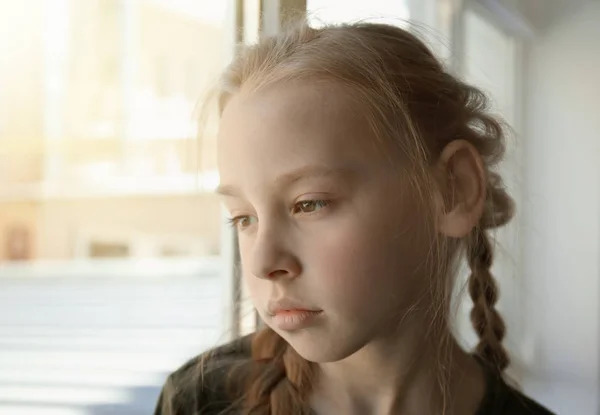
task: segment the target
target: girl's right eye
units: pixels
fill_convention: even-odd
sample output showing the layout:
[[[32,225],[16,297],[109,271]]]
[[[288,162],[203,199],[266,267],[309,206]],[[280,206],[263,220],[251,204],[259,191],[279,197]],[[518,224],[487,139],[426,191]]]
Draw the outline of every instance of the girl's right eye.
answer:
[[[241,231],[247,228],[256,222],[256,218],[251,216],[245,215],[241,215],[229,219],[228,221],[232,227],[233,227]]]

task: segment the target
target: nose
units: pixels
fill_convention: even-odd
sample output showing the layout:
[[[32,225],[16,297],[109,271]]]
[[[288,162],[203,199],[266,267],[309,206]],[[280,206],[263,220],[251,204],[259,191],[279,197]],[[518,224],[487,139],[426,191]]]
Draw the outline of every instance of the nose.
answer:
[[[301,266],[299,260],[285,241],[290,239],[272,230],[265,229],[262,233],[260,230],[254,241],[253,245],[252,264],[251,269],[254,276],[263,279],[289,278],[291,279],[296,278],[301,272]]]

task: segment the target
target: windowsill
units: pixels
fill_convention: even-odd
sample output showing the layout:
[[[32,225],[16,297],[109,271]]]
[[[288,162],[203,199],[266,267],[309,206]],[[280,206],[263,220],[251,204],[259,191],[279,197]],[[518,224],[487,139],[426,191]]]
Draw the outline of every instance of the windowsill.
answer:
[[[222,257],[216,256],[173,258],[135,258],[113,259],[37,260],[24,262],[0,263],[0,279],[49,278],[78,278],[87,279],[96,278],[105,279],[114,277],[119,279],[152,278],[157,279],[194,277],[192,278],[218,276],[222,271]]]

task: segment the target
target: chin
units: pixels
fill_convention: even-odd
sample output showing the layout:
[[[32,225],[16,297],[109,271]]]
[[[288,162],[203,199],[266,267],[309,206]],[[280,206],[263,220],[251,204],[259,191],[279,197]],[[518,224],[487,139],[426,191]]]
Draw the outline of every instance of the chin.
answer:
[[[353,342],[343,336],[329,336],[319,331],[313,331],[307,329],[294,332],[283,332],[276,330],[279,335],[304,359],[316,363],[329,363],[343,360],[360,350],[364,345],[360,342]]]

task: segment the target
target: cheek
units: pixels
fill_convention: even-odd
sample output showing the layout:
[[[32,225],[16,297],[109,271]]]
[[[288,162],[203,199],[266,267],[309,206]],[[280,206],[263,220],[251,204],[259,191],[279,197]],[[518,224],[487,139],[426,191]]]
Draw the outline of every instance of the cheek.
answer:
[[[390,286],[401,283],[393,271],[399,268],[397,252],[379,235],[374,235],[372,227],[363,227],[366,223],[359,224],[355,223],[351,225],[339,226],[330,232],[322,234],[317,242],[310,245],[305,252],[305,260],[306,273],[314,282],[316,293],[320,291],[325,295],[338,297],[347,302],[355,302],[382,291],[389,290]]]
[[[244,238],[240,237],[239,242],[240,264],[241,268],[240,270],[242,278],[242,282],[244,285],[245,292],[242,293],[242,300],[246,300],[248,295],[252,301],[257,307],[260,303],[260,294],[265,291],[264,287],[268,282],[268,281],[257,278],[253,275],[250,268],[251,252],[251,247],[249,243],[244,241]],[[245,294],[246,298],[243,298]]]
[[[428,250],[420,241],[415,227],[408,226],[409,220],[393,228],[388,221],[382,222],[376,214],[366,218],[340,223],[335,228],[322,233],[317,241],[305,248],[307,273],[311,278],[312,289],[322,298],[327,298],[338,303],[342,307],[360,312],[359,308],[372,307],[377,304],[385,308],[397,306],[402,307],[404,303],[411,304],[428,279],[422,273]]]
[[[241,297],[241,303],[244,308],[244,313],[248,312],[247,306],[252,305],[264,320],[266,317],[266,309],[272,293],[272,281],[258,278],[254,276],[251,272],[244,268],[242,268],[242,282],[244,286],[242,289]]]
[[[261,279],[256,277],[250,272],[243,268],[242,273],[243,282],[247,291],[247,295],[249,295],[251,300],[256,307],[256,308],[260,309],[265,306],[269,296],[269,291],[271,282],[267,280]]]

